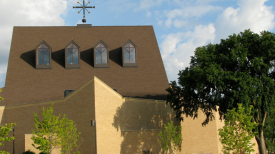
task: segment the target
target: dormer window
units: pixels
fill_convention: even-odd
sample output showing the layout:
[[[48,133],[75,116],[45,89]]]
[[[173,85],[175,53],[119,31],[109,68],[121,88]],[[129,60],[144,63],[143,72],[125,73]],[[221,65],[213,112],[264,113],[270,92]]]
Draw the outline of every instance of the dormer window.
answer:
[[[96,68],[109,67],[109,57],[108,46],[102,41],[98,42],[94,48],[94,67]]]
[[[47,69],[51,68],[51,47],[43,40],[36,48],[36,69]]]
[[[65,48],[65,68],[80,68],[80,50],[79,52],[80,47],[72,40]]]
[[[130,40],[129,40],[123,45],[122,50],[123,67],[137,67],[137,46]]]

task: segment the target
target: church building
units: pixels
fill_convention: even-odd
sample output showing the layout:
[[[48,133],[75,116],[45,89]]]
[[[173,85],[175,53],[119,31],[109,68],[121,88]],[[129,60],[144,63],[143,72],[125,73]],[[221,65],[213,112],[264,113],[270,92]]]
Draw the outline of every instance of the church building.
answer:
[[[35,130],[33,113],[37,113],[40,120],[42,120],[42,108],[48,109],[53,103],[54,115],[65,115],[68,119],[73,120],[83,140],[79,150],[83,154],[142,154],[144,149],[148,150],[154,154],[162,154],[163,152],[158,142],[158,133],[163,129],[163,125],[171,121],[182,126],[182,138],[181,151],[177,154],[196,153],[204,153],[221,154],[222,146],[219,140],[218,129],[224,126],[217,118],[204,127],[201,125],[205,118],[201,111],[198,119],[186,118],[182,122],[176,121],[174,112],[166,102],[167,89],[169,84],[154,31],[153,26],[92,26],[88,24],[79,24],[75,26],[45,26],[31,27],[15,26],[13,31],[5,85],[2,89],[0,96],[4,98],[0,105],[0,119],[1,125],[8,123],[15,123],[14,132],[9,132],[10,137],[14,134],[15,140],[7,142],[0,148],[13,154],[21,154],[29,149],[37,153],[40,152],[31,145],[32,130]],[[58,148],[53,153],[60,153]]]

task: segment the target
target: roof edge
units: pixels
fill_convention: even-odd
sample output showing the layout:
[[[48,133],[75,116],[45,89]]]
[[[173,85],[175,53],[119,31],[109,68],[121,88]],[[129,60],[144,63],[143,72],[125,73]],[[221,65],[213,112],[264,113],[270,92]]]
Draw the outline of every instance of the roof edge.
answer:
[[[112,88],[105,83],[95,76],[94,77],[94,81],[96,81],[102,85],[112,93],[119,97],[119,98],[123,99],[123,96],[121,95]]]
[[[128,97],[124,97],[123,96],[124,100],[128,100],[133,101],[131,100],[138,101],[147,101],[160,102],[166,102],[166,100],[162,100],[152,99],[140,98]]]
[[[95,81],[96,81],[101,84],[105,87],[111,92],[117,96],[121,98],[123,98],[124,97],[120,95],[120,94],[115,91],[110,87],[102,81],[95,76],[93,76],[93,77],[80,86],[71,93],[65,97],[60,99],[49,100],[34,102],[29,103],[21,104],[6,106],[5,105],[6,109],[8,109],[22,107],[32,106],[37,105],[45,104],[49,104],[63,102],[69,99],[74,95],[80,91],[82,89],[92,82]]]
[[[21,104],[13,105],[6,106],[6,109],[16,108],[20,107],[35,106],[33,105],[49,104],[63,102],[67,100],[77,93],[82,89],[88,85],[90,83],[94,81],[94,77],[93,77],[86,82],[80,86],[75,90],[71,93],[65,97],[60,99],[49,100],[34,102]]]

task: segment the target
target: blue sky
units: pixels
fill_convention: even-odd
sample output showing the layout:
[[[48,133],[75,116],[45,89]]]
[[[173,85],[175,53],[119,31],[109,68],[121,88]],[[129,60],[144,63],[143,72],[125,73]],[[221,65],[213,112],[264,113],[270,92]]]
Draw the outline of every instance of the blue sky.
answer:
[[[182,70],[190,65],[190,56],[193,56],[196,47],[207,45],[209,43],[219,43],[221,39],[225,39],[230,35],[249,29],[256,33],[266,30],[275,33],[275,22],[274,18],[275,12],[275,0],[180,0],[90,0],[90,6],[95,6],[95,9],[89,9],[90,14],[86,13],[87,24],[91,24],[94,26],[153,25],[167,75],[169,81],[177,80],[179,70]],[[5,82],[11,39],[13,26],[75,26],[82,21],[82,13],[78,14],[79,9],[71,8],[78,5],[76,0],[0,0],[0,81],[0,88],[5,86]],[[80,0],[80,3],[84,2]]]

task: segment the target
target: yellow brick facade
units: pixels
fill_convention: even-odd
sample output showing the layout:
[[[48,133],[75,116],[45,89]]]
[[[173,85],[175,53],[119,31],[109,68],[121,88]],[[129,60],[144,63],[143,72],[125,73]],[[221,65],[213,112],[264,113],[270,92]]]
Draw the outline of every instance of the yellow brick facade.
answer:
[[[132,98],[126,98],[122,96],[100,80],[95,76],[72,93],[63,99],[43,102],[39,102],[15,106],[0,107],[0,112],[1,124],[10,123],[17,123],[15,130],[15,153],[20,154],[24,151],[30,149],[38,153],[31,145],[32,143],[31,137],[32,129],[35,129],[33,112],[37,113],[40,120],[42,120],[42,108],[49,108],[54,102],[54,115],[65,114],[70,119],[74,121],[78,131],[82,132],[80,136],[84,139],[79,151],[83,154],[141,154],[143,149],[149,150],[154,154],[159,154],[163,153],[158,142],[158,134],[161,130],[163,125],[173,120],[176,125],[182,125],[182,135],[183,141],[181,145],[181,151],[177,154],[206,153],[221,154],[222,146],[219,141],[218,129],[223,127],[223,122],[218,120],[218,113],[215,113],[216,120],[210,122],[205,128],[201,124],[205,118],[202,112],[199,113],[198,119],[184,118],[184,122],[177,122],[174,118],[174,113],[168,104],[166,106],[166,101]],[[12,142],[7,142],[2,149],[12,153]],[[96,126],[91,126],[91,120],[96,120]]]

